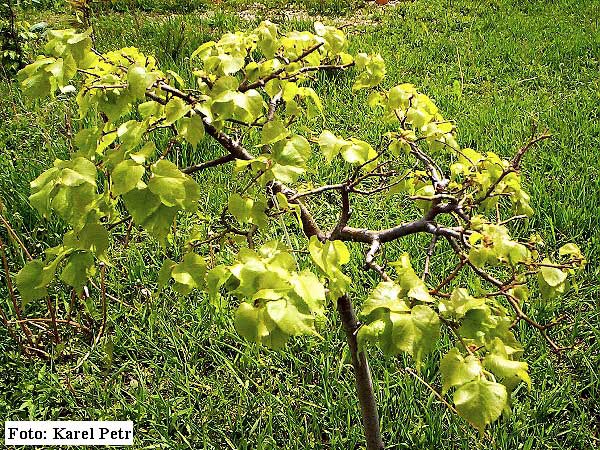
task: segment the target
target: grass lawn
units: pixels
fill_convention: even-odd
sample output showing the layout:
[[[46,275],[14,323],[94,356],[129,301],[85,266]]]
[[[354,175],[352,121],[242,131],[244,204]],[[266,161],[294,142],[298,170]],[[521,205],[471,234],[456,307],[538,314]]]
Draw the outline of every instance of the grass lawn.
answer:
[[[269,17],[286,28],[310,29],[314,18],[337,24],[355,23],[347,28],[353,51],[380,52],[387,64],[386,88],[402,82],[414,83],[435,100],[445,116],[457,120],[459,144],[508,156],[527,140],[532,122],[550,130],[554,137],[527,155],[524,167],[535,213],[527,232],[538,232],[551,248],[571,241],[579,243],[589,262],[577,292],[549,303],[528,305],[530,314],[542,323],[565,313],[568,319],[552,333],[563,345],[578,343],[577,347],[558,356],[552,353],[539,334],[522,324],[517,331],[534,384],[530,393],[523,384],[514,395],[511,415],[493,424],[485,438],[449,410],[404,367],[413,365],[408,358],[386,358],[373,349],[370,356],[385,441],[390,448],[575,449],[600,448],[600,163],[600,1],[486,0],[421,0],[391,3],[386,7],[329,1],[264,2],[265,7],[241,0],[216,4],[200,0],[166,6],[162,0],[143,0],[103,7],[93,17],[98,49],[104,51],[130,45],[157,56],[162,68],[189,74],[188,55],[201,43],[234,29],[246,29]],[[77,357],[53,363],[22,359],[6,330],[0,327],[0,418],[19,420],[134,420],[137,448],[361,448],[363,438],[350,361],[340,323],[332,310],[324,339],[292,339],[284,351],[261,349],[244,341],[233,329],[231,309],[215,313],[202,294],[181,298],[170,290],[150,298],[164,253],[157,243],[137,238],[125,249],[116,247],[108,277],[108,292],[120,299],[109,304],[109,346],[89,348],[87,337],[75,336],[65,351]],[[65,229],[59,222],[42,220],[28,204],[29,182],[58,158],[68,156],[73,101],[55,100],[32,107],[23,103],[17,84],[0,79],[0,196],[6,217],[35,254],[59,242]],[[327,127],[373,142],[383,128],[364,113],[365,95],[350,95],[351,74],[341,73],[315,81],[326,107]],[[221,169],[198,177],[208,202],[216,210],[225,198],[231,169]],[[404,213],[397,204],[368,205],[358,223],[376,228],[383,227],[382,216],[402,218]],[[64,6],[21,13],[31,22],[45,20],[53,27],[65,27],[71,17]],[[440,384],[438,366],[447,346],[434,351],[420,375],[437,388]],[[401,242],[393,251],[422,255],[428,241],[416,238]],[[23,254],[10,246],[7,254],[14,274],[23,266]],[[2,278],[0,301],[10,311],[5,282]],[[184,151],[178,156],[182,163],[193,163],[194,154]],[[442,253],[433,263],[434,269],[446,267]],[[206,155],[217,150],[212,144],[203,144]],[[355,270],[352,278],[375,276]],[[327,208],[327,198],[314,209]],[[90,354],[78,368],[77,359]],[[326,173],[339,168],[319,168]]]

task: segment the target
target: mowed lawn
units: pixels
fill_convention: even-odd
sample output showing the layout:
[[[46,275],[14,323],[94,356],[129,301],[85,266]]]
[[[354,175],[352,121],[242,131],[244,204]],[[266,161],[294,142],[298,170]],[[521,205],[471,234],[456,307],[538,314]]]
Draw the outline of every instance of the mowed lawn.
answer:
[[[159,1],[107,5],[93,17],[98,48],[103,51],[132,45],[157,56],[162,68],[190,74],[188,55],[201,43],[233,29],[248,29],[267,17],[287,28],[309,29],[314,18],[348,27],[352,51],[379,52],[387,62],[386,87],[403,82],[414,83],[435,100],[445,116],[457,120],[460,145],[508,156],[528,139],[532,122],[550,130],[554,137],[528,154],[523,167],[536,214],[523,233],[538,232],[551,248],[572,241],[580,244],[590,263],[575,292],[547,304],[532,302],[527,311],[542,323],[565,313],[566,321],[552,332],[556,340],[576,348],[555,356],[536,332],[522,325],[518,331],[534,382],[531,392],[523,385],[514,393],[512,414],[493,425],[483,437],[434,397],[425,385],[404,369],[412,364],[409,358],[388,359],[373,349],[370,356],[385,441],[390,448],[600,449],[600,269],[600,1],[418,0],[379,7],[329,1],[304,3],[267,1],[265,7],[238,0],[219,4],[179,4],[176,14],[166,14]],[[150,298],[164,253],[157,244],[138,238],[127,249],[115,248],[107,290],[121,301],[112,301],[109,310],[109,346],[90,349],[86,337],[75,336],[64,351],[76,357],[51,363],[20,358],[6,330],[0,327],[0,417],[7,419],[134,420],[138,448],[361,448],[363,438],[349,357],[340,325],[332,308],[323,339],[293,339],[284,351],[263,350],[240,339],[232,325],[232,307],[216,313],[201,294],[179,299],[171,290]],[[0,83],[0,193],[2,212],[35,254],[60,241],[64,230],[60,222],[43,220],[28,206],[29,182],[58,158],[68,157],[73,102],[62,100],[26,105],[15,83]],[[375,143],[380,127],[366,111],[365,96],[351,94],[351,71],[321,78],[314,83],[326,106],[325,127]],[[226,196],[229,168],[198,177],[210,204],[216,209]],[[367,207],[359,222],[378,228],[384,215],[402,221],[402,208],[389,203]],[[66,6],[22,13],[33,21],[45,20],[55,27],[65,27],[70,17]],[[438,365],[447,343],[429,357],[420,375],[439,389]],[[423,255],[424,240],[413,239],[394,250]],[[7,252],[13,274],[23,265],[23,255],[12,246]],[[2,277],[0,300],[9,309],[5,282]],[[193,163],[195,155],[188,151],[178,155],[182,162]],[[434,262],[433,270],[447,267],[442,253]],[[217,151],[208,141],[199,151],[204,155]],[[350,275],[376,280],[356,268]],[[353,296],[359,303],[366,293],[357,290]],[[319,168],[323,176],[340,168]]]

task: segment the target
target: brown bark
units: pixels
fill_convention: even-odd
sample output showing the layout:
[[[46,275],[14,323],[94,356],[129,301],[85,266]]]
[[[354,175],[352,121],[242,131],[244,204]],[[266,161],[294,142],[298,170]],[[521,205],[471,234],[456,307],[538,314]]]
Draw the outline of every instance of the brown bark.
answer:
[[[337,299],[337,307],[346,335],[349,348],[351,353],[352,363],[354,370],[356,384],[366,441],[368,450],[380,450],[385,448],[381,438],[378,412],[376,403],[368,361],[364,352],[359,352],[357,343],[356,332],[358,328],[358,322],[352,304],[346,294]]]

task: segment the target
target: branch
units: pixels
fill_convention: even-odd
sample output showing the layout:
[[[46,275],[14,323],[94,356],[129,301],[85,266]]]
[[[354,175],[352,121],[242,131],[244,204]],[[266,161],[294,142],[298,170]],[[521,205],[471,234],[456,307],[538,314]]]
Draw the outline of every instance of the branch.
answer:
[[[556,344],[556,342],[548,335],[547,330],[557,324],[557,322],[543,325],[530,318],[522,309],[519,304],[519,300],[507,292],[502,291],[497,294],[505,297],[515,312],[517,320],[525,320],[530,325],[537,329],[545,340],[546,340],[554,352],[556,353],[573,348],[573,346],[567,347],[562,347]]]
[[[381,243],[389,242],[411,234],[424,232],[449,238],[459,238],[461,233],[451,228],[441,227],[433,222],[423,219],[415,221],[406,223],[390,228],[377,231],[346,226],[339,230],[331,233],[330,239],[336,239],[349,241],[369,243],[370,244],[377,240]]]
[[[193,110],[203,119],[205,132],[222,145],[230,154],[232,159],[246,160],[247,161],[254,159],[254,156],[247,151],[240,143],[229,136],[225,133],[216,129],[213,125],[209,123],[206,116],[196,109]],[[321,240],[325,240],[325,235],[321,230],[311,214],[303,203],[297,198],[290,202],[300,205],[301,220],[303,224],[303,230],[308,237],[315,235]],[[196,104],[196,99],[190,94],[181,91],[163,82],[158,84],[162,90],[180,98],[192,104]],[[270,185],[273,193],[282,192],[289,199],[293,197],[297,194],[294,190],[286,186],[279,182],[272,182]],[[146,96],[154,100],[164,104],[164,99],[147,90]]]
[[[422,278],[424,282],[429,274],[429,272],[430,260],[433,255],[435,248],[436,242],[437,244],[438,235],[433,234],[432,237],[431,241],[426,253],[426,257],[424,269]]]
[[[540,135],[534,138],[535,128],[532,131],[532,136],[528,142],[517,152],[513,158],[511,165],[517,170],[520,168],[520,164],[523,157],[528,150],[533,146],[539,142],[552,137],[552,135],[546,130]]]
[[[312,215],[300,199],[292,199],[296,193],[295,191],[279,182],[275,181],[270,183],[273,194],[280,192],[285,195],[290,203],[299,205],[300,209],[300,216],[303,226],[303,230],[306,236],[309,237],[315,235],[320,241],[324,241],[328,238],[322,231]]]
[[[290,80],[294,81],[298,75],[304,73],[322,70],[344,70],[355,65],[355,62],[350,63],[337,65],[335,64],[326,64],[314,66],[307,66],[303,67],[292,73],[281,79]]]
[[[200,111],[194,108],[194,112],[202,118],[206,132],[218,142],[237,159],[246,160],[250,160],[254,158],[241,144],[233,139],[223,132],[216,129],[212,124],[208,122],[208,118]],[[161,81],[158,85],[160,89],[184,100],[193,105],[198,102],[192,95],[181,91]],[[147,91],[146,96],[164,104],[165,100]]]
[[[495,286],[499,288],[503,288],[507,285],[473,264],[462,252],[459,245],[453,237],[445,236],[445,237],[455,252],[460,258],[462,262],[463,261],[479,276]]]
[[[435,190],[435,192],[442,192],[448,185],[449,181],[443,174],[439,166],[426,154],[414,143],[410,142],[411,152],[417,159],[423,163],[426,168]]]
[[[452,280],[454,280],[460,271],[465,265],[466,263],[466,259],[461,259],[461,260],[450,274],[432,291],[430,291],[430,294],[434,295],[441,294],[440,289],[449,284]]]
[[[383,268],[374,261],[375,255],[379,251],[380,247],[380,243],[378,240],[374,240],[369,250],[366,255],[365,260],[365,264],[367,268],[370,268],[378,272],[384,281],[392,281],[391,277],[387,274]]]
[[[341,199],[341,210],[339,219],[337,224],[331,234],[334,235],[340,230],[347,226],[350,219],[351,211],[349,196],[349,188],[345,183],[343,187],[340,191]]]
[[[270,74],[264,78],[258,80],[252,83],[245,82],[240,85],[238,89],[241,92],[245,92],[251,89],[255,89],[257,88],[264,87],[267,82],[278,77],[281,73],[285,72],[285,65]],[[307,49],[300,54],[297,58],[293,59],[290,63],[298,62],[320,48],[325,43],[319,43]]]
[[[133,218],[131,217],[133,216],[129,215],[123,218],[118,221],[108,225],[107,228],[108,232],[109,231],[124,223],[128,222]]]
[[[552,136],[546,130],[544,133],[536,137],[532,136],[528,142],[516,153],[509,167],[504,170],[497,180],[495,180],[482,197],[475,200],[474,205],[478,205],[480,204],[492,195],[495,189],[507,175],[513,172],[517,172],[520,168],[520,164],[522,159],[525,154],[532,146],[541,141],[549,138]]]
[[[538,330],[551,347],[554,352],[557,353],[573,347],[561,347],[554,342],[547,332],[549,328],[557,324],[554,323],[543,325],[530,318],[522,309],[519,304],[519,300],[508,292],[512,284],[504,283],[473,264],[468,259],[461,251],[457,243],[451,238],[446,238],[454,250],[465,264],[469,265],[476,274],[490,283],[499,288],[499,291],[494,293],[494,295],[500,295],[505,297],[515,313],[517,321],[524,320],[529,324]],[[461,265],[456,269],[460,270]]]
[[[338,189],[342,191],[342,211],[338,225],[333,231],[327,234],[323,233],[311,213],[299,199],[307,194],[299,194],[294,190],[277,181],[269,183],[273,193],[281,192],[287,197],[289,202],[300,205],[300,216],[304,232],[308,237],[315,235],[322,241],[328,239],[333,240],[338,239],[372,244],[375,239],[382,243],[392,241],[407,235],[422,232],[454,238],[460,238],[458,231],[438,226],[433,220],[437,214],[456,210],[456,204],[434,205],[425,218],[414,222],[402,224],[392,228],[377,231],[348,227],[347,223],[350,213],[348,194],[349,189],[343,185]],[[201,111],[193,109],[203,120],[205,131],[225,148],[230,154],[232,159],[249,160],[254,159],[253,155],[247,151],[245,147],[225,133],[215,128]],[[414,144],[411,147],[413,152],[428,168],[436,189],[441,192],[447,186],[448,180],[444,178],[438,166]],[[193,105],[198,101],[189,93],[183,92],[161,81],[157,86],[162,90],[180,98]],[[165,103],[164,99],[147,90],[146,96],[160,102]],[[332,187],[317,188],[314,193],[339,188],[333,184]],[[276,104],[274,101],[269,109],[269,115],[273,115]],[[320,47],[305,50],[306,55]],[[214,164],[208,162],[202,164]],[[302,54],[299,59],[303,58]]]
[[[299,192],[294,195],[287,200],[289,201],[293,201],[307,196],[311,196],[320,193],[331,190],[342,190],[344,186],[343,184],[336,184],[332,185],[326,185],[307,191],[303,192]]]
[[[225,155],[215,159],[201,163],[190,166],[180,170],[186,174],[190,174],[209,168],[225,164],[232,161],[236,159],[236,158],[232,153]]]
[[[376,239],[382,243],[388,242],[410,234],[425,232],[459,238],[459,232],[446,228],[442,228],[432,222],[436,214],[454,209],[454,205],[435,206],[425,219],[378,231],[353,228],[346,225],[350,215],[348,193],[342,186],[342,213],[337,227],[328,235],[322,232],[311,213],[301,201],[297,192],[279,182],[271,182],[273,193],[282,192],[291,202],[300,205],[300,214],[304,232],[308,236],[316,235],[320,240],[328,239],[332,240],[337,239],[359,242],[371,243]],[[225,133],[216,129],[212,124],[208,123],[207,117],[195,108],[196,113],[202,117],[206,132],[224,147],[230,154],[232,159],[251,160],[255,158],[239,142],[233,139]],[[442,190],[447,185],[447,181],[441,174],[439,167],[414,144],[413,151],[427,166],[430,170],[432,178],[438,190]],[[194,105],[197,101],[191,94],[183,92],[163,82],[159,82],[159,88]],[[147,96],[164,102],[163,99],[147,91]],[[269,110],[274,110],[275,104]]]

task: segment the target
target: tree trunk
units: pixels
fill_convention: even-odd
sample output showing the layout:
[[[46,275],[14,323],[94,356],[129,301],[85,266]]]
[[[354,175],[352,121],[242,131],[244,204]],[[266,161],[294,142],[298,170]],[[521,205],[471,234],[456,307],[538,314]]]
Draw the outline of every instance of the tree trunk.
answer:
[[[371,375],[365,352],[358,352],[358,348],[356,334],[358,327],[357,319],[351,302],[346,294],[337,300],[337,308],[345,331],[353,365],[365,436],[368,450],[380,450],[385,448],[381,438],[378,412],[372,384]]]

